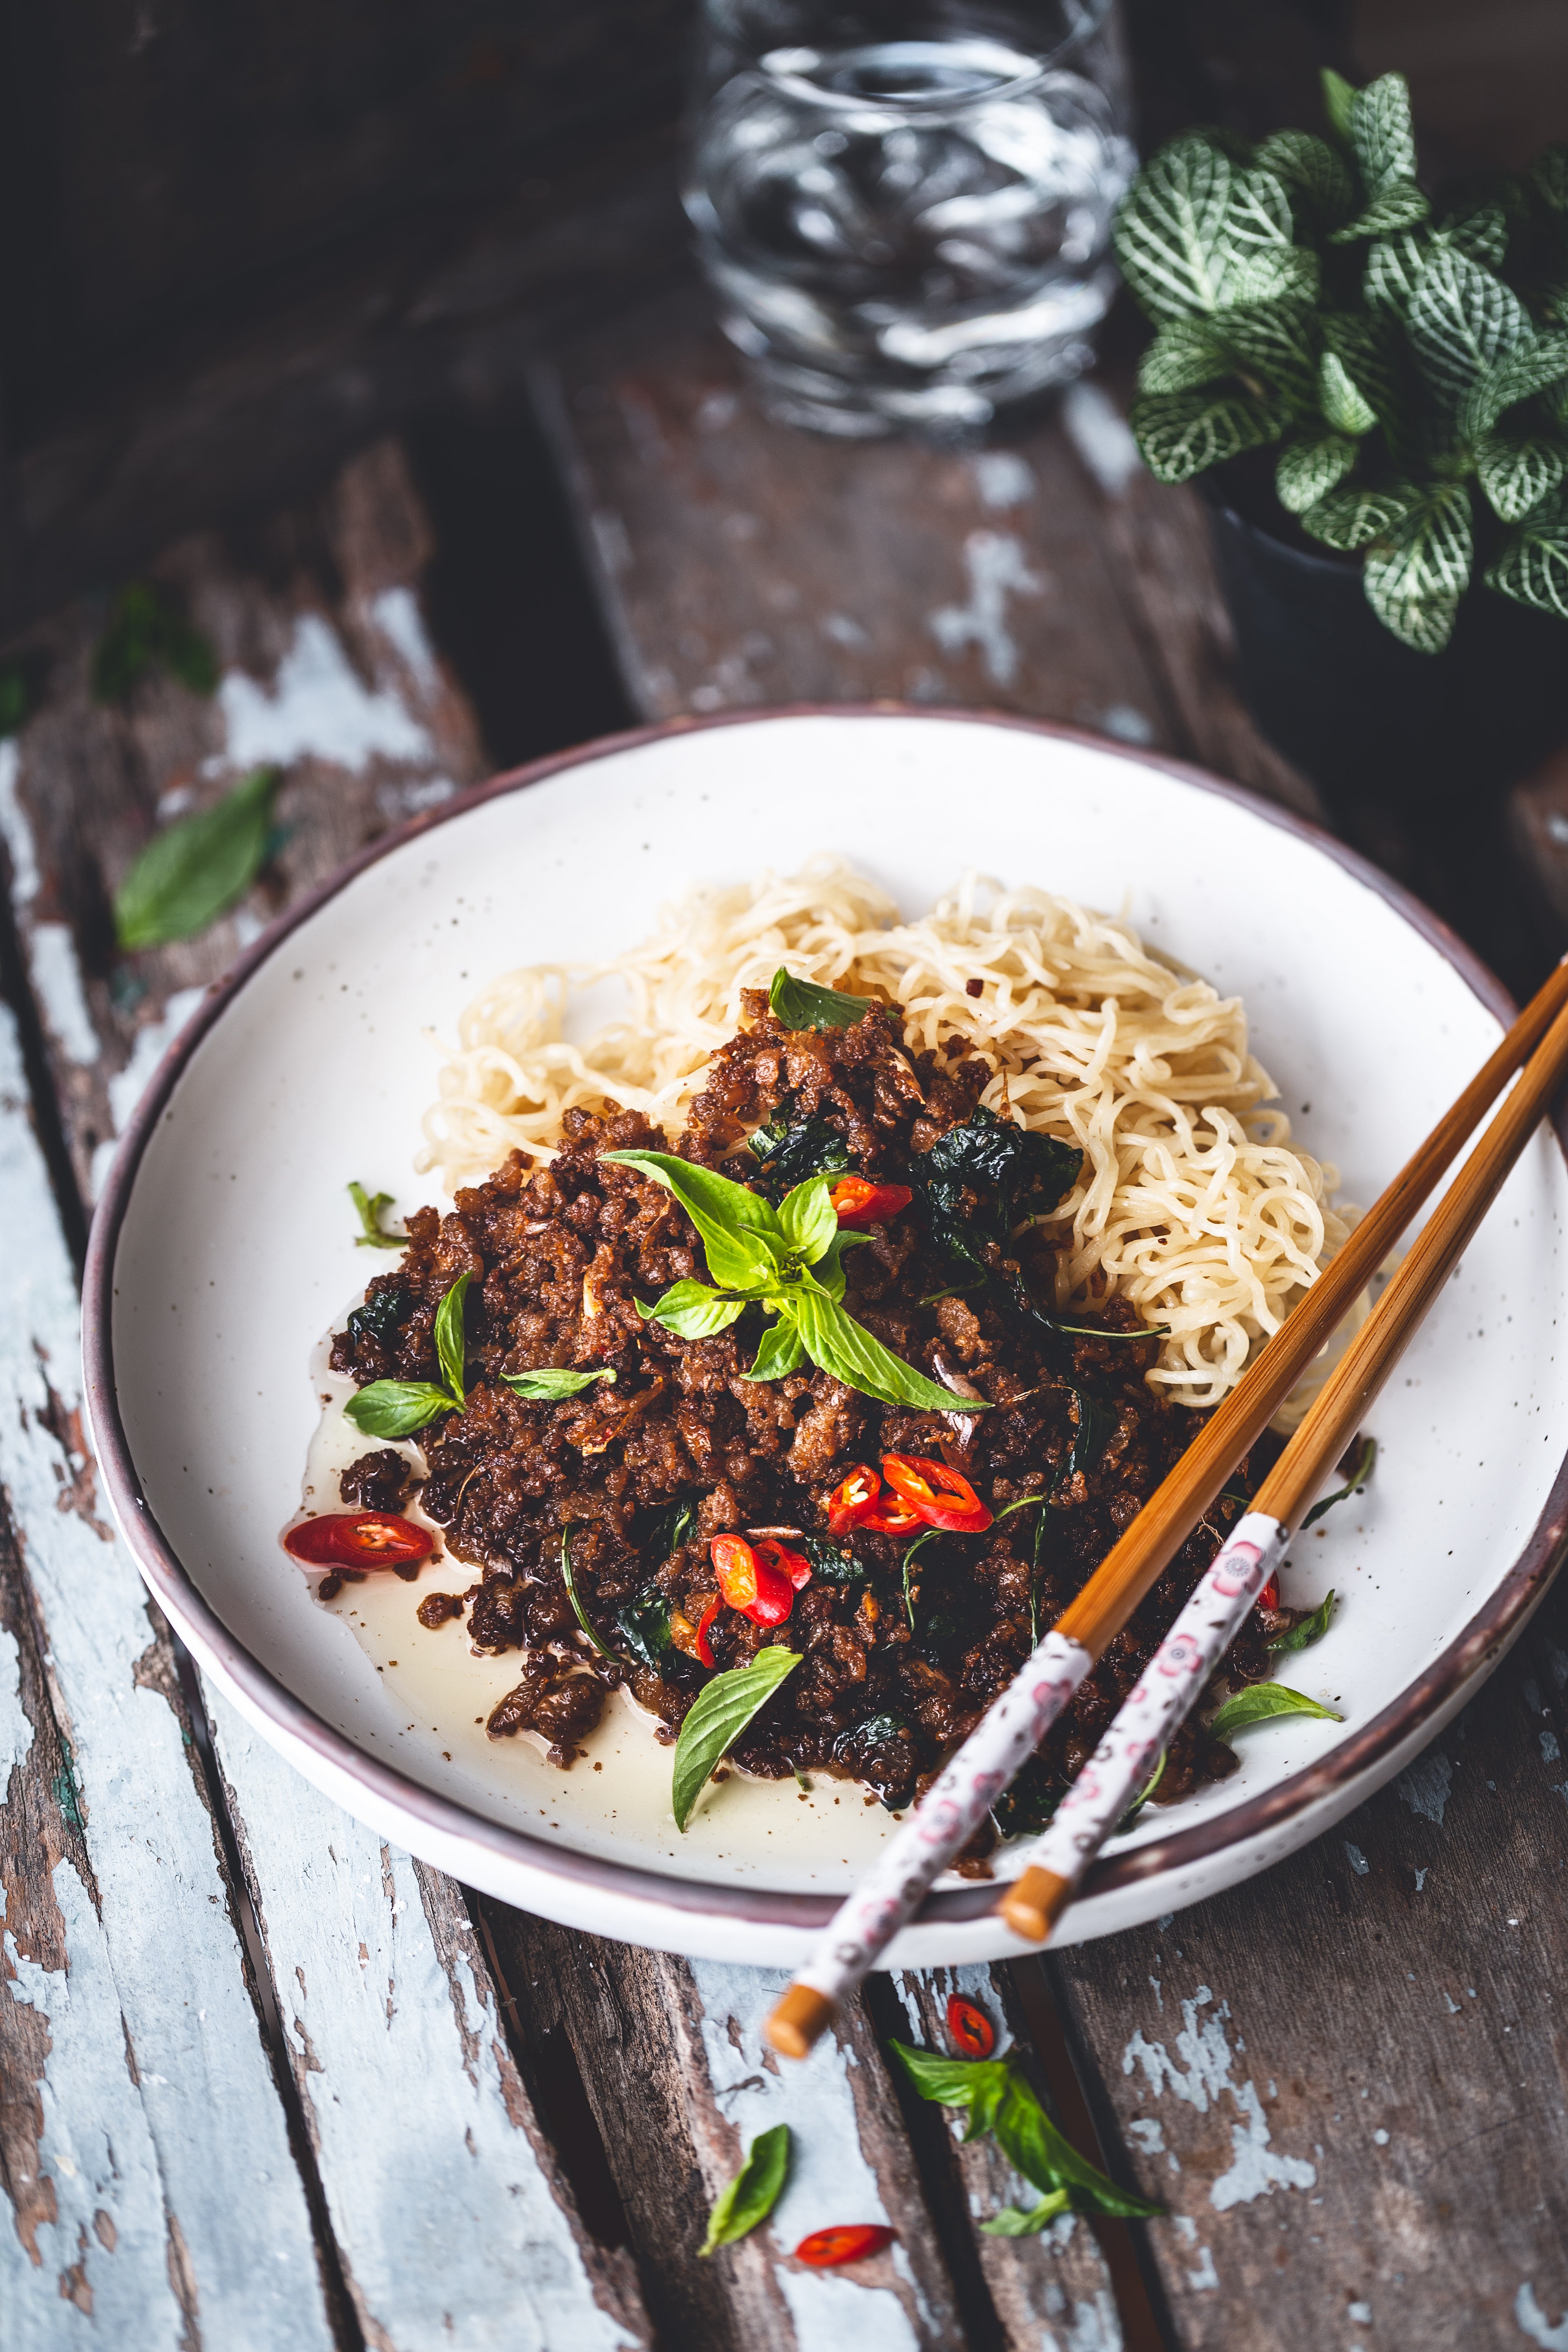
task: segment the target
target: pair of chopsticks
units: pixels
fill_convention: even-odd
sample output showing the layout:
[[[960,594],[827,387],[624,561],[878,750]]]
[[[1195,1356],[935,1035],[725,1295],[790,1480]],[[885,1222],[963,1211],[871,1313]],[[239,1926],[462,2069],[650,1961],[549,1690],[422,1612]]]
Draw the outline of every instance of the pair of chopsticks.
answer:
[[[1568,958],[1563,961],[1206,1424],[838,1912],[768,2021],[767,2038],[781,2054],[802,2058],[973,1833],[1252,1447],[1516,1072],[1515,1086],[1225,1545],[1018,1877],[1004,1890],[997,1906],[1012,1928],[1033,1944],[1045,1941],[1098,1849],[1146,1781],[1152,1759],[1189,1708],[1371,1402],[1378,1393],[1568,1074]]]

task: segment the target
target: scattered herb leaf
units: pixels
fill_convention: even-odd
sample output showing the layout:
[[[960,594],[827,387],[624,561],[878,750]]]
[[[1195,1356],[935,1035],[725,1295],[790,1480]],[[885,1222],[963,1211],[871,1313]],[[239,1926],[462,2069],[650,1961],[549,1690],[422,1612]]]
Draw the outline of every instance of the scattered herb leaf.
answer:
[[[603,1154],[604,1162],[627,1165],[664,1184],[675,1195],[699,1232],[712,1276],[720,1286],[737,1288],[767,1284],[779,1278],[787,1250],[778,1213],[769,1202],[727,1177],[669,1154],[628,1150]]]
[[[169,596],[153,584],[132,581],[119,593],[106,631],[93,650],[90,690],[100,704],[121,703],[153,669],[163,669],[193,691],[207,697],[216,691],[220,672],[210,640],[187,622]]]
[[[921,2097],[969,2113],[966,2142],[991,2133],[1014,2167],[1048,2199],[1062,2191],[1075,2210],[1124,2218],[1152,2218],[1164,2210],[1120,2189],[1081,2157],[1047,2116],[1036,2094],[1010,2057],[973,2061],[952,2060],[893,2041],[889,2044]]]
[[[803,1552],[812,1565],[815,1577],[820,1581],[838,1585],[858,1585],[868,1581],[868,1571],[859,1559],[833,1540],[809,1536],[791,1539],[793,1548]]]
[[[787,1029],[845,1027],[859,1022],[878,1000],[857,997],[794,977],[784,967],[776,971],[769,991],[769,1006],[775,1018]]]
[[[427,1382],[383,1380],[368,1384],[345,1402],[345,1415],[363,1434],[386,1438],[399,1438],[411,1435],[445,1413],[459,1409],[445,1389]]]
[[[466,1402],[466,1338],[463,1309],[472,1276],[467,1272],[459,1276],[444,1296],[435,1317],[434,1334],[437,1355],[450,1394],[460,1407]]]
[[[1132,1827],[1157,1788],[1165,1769],[1168,1751],[1162,1750],[1149,1779],[1136,1796],[1117,1825],[1114,1835],[1122,1834]]]
[[[372,1337],[384,1346],[393,1339],[408,1314],[410,1302],[405,1293],[395,1287],[370,1291],[361,1307],[351,1312],[347,1319],[347,1328],[352,1338]]]
[[[910,1633],[915,1632],[914,1600],[911,1581],[912,1567],[915,1557],[923,1546],[942,1531],[931,1527],[912,1540],[905,1551],[902,1565],[902,1591],[904,1610]]]
[[[1248,1685],[1225,1702],[1208,1727],[1214,1738],[1227,1741],[1243,1730],[1269,1720],[1290,1716],[1302,1716],[1342,1722],[1341,1714],[1300,1693],[1274,1681]]]
[[[763,1648],[747,1666],[719,1674],[705,1685],[681,1725],[673,1759],[671,1800],[678,1828],[683,1832],[700,1792],[714,1768],[800,1660],[799,1654],[774,1644]]]
[[[824,1119],[816,1117],[792,1123],[782,1108],[768,1125],[754,1131],[748,1139],[748,1148],[760,1164],[760,1171],[776,1192],[814,1175],[838,1175],[850,1171],[850,1154],[845,1139]]]
[[[502,1381],[525,1401],[557,1401],[580,1393],[599,1382],[614,1383],[618,1376],[611,1367],[584,1371],[556,1368],[540,1368],[521,1374],[501,1376]]]
[[[982,1104],[964,1125],[952,1129],[913,1162],[911,1175],[917,1198],[932,1235],[956,1258],[989,1276],[994,1258],[1008,1255],[1013,1231],[1026,1215],[1040,1215],[1056,1208],[1079,1176],[1082,1154],[1058,1140],[1006,1121]]]
[[[279,769],[262,767],[212,807],[179,820],[156,834],[138,856],[121,885],[113,904],[119,946],[132,951],[189,938],[202,931],[248,888],[266,856],[271,831],[272,801],[281,777]]]
[[[1000,1792],[991,1810],[1000,1833],[1005,1839],[1037,1836],[1049,1823],[1058,1807],[1063,1791],[1049,1769],[1039,1758],[1029,1758],[1008,1789]]]
[[[1314,1644],[1327,1633],[1333,1616],[1336,1596],[1331,1589],[1318,1608],[1308,1617],[1275,1639],[1269,1645],[1275,1654],[1300,1651]]]
[[[1005,2207],[993,2218],[980,2224],[981,2233],[1002,2237],[1017,2238],[1038,2233],[1070,2205],[1068,2189],[1062,2188],[1046,2196],[1032,2209],[1026,2211],[1013,2206]]]
[[[783,2123],[757,2136],[740,2171],[725,2188],[714,2204],[700,2255],[707,2257],[719,2248],[740,2241],[767,2219],[782,2192],[788,2172],[791,2146],[790,2127]]]
[[[571,1558],[572,1526],[568,1524],[562,1528],[561,1567],[563,1582],[574,1615],[580,1627],[595,1651],[607,1659],[614,1655],[588,1619],[578,1591]]]
[[[1069,1478],[1082,1471],[1087,1475],[1098,1462],[1114,1429],[1114,1416],[1095,1394],[1085,1387],[1074,1386],[1072,1392],[1078,1402],[1078,1419],[1068,1456],[1065,1475]]]
[[[660,1671],[664,1657],[673,1646],[668,1603],[658,1595],[624,1603],[615,1613],[614,1623],[637,1663],[655,1671]]]
[[[1347,1483],[1330,1495],[1315,1503],[1300,1523],[1303,1533],[1333,1507],[1361,1490],[1370,1478],[1375,1465],[1377,1447],[1376,1440],[1369,1435],[1363,1439],[1356,1463]]]
[[[408,1246],[408,1236],[392,1234],[383,1230],[381,1223],[382,1213],[393,1205],[393,1196],[383,1192],[370,1197],[357,1181],[351,1181],[347,1189],[361,1222],[362,1231],[355,1238],[355,1245],[401,1250]]]

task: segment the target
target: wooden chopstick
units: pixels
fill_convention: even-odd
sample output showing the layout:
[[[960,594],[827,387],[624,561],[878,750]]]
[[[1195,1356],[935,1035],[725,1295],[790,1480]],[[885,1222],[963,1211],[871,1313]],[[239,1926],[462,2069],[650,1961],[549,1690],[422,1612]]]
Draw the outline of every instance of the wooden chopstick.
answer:
[[[1039,1844],[1060,1867],[1030,1864],[1004,1890],[995,1907],[1016,1932],[1036,1945],[1047,1939],[1106,1835],[1110,1835],[1145,1781],[1153,1759],[1200,1694],[1307,1510],[1436,1297],[1568,1074],[1568,1011],[1563,1008],[1346,1351],[1194,1596],[1148,1665],[1092,1760],[1093,1796],[1074,1803],[1071,1790]],[[1089,1612],[1081,1639],[1098,1654],[1124,1620],[1109,1600]],[[1075,1609],[1094,1591],[1095,1578]]]
[[[1568,963],[1565,957],[1279,1330],[1271,1337],[1229,1397],[1215,1412],[1016,1681],[992,1707],[987,1724],[1013,1700],[1026,1675],[1041,1671],[1042,1654],[1058,1641],[1051,1664],[1081,1676],[1142,1599],[1269,1423],[1508,1083],[1527,1061],[1568,1003]],[[828,2023],[840,1999],[870,1970],[931,1883],[935,1841],[926,1813],[939,1795],[953,1801],[953,1775],[949,1769],[890,1845],[876,1872],[893,1885],[902,1857],[910,1873],[868,1927],[869,1906],[850,1924],[851,1896],[819,1941],[809,1969],[823,1983],[795,1979],[768,2020],[768,2039],[781,2054],[804,2058]],[[949,1861],[975,1826],[973,1822],[946,1849]]]

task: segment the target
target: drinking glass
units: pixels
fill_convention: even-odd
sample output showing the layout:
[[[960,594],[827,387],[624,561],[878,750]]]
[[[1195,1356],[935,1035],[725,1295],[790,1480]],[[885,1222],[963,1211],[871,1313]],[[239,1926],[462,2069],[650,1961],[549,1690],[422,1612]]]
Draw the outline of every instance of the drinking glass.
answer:
[[[747,358],[770,412],[786,421],[840,435],[871,436],[910,425],[963,433],[986,425],[1000,407],[1077,375],[1092,361],[1091,336],[1114,292],[1110,223],[1137,162],[1128,137],[1128,83],[1113,0],[1051,0],[994,7],[956,0],[868,0],[848,6],[815,0],[704,0],[684,202],[726,333]]]

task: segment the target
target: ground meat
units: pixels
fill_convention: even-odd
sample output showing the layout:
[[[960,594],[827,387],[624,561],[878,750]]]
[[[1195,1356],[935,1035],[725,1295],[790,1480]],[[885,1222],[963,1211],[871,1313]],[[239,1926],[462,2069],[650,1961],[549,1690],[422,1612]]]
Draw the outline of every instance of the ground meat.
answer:
[[[419,1622],[428,1630],[436,1630],[445,1623],[462,1617],[465,1605],[462,1596],[449,1591],[434,1591],[426,1596],[418,1605],[416,1612]]]
[[[342,1501],[354,1508],[392,1513],[401,1511],[412,1483],[412,1466],[406,1458],[391,1447],[361,1456],[339,1475]]]
[[[1097,1566],[1195,1431],[1192,1413],[1164,1402],[1145,1380],[1156,1344],[1116,1300],[1083,1336],[1054,1328],[1056,1258],[1037,1228],[992,1252],[985,1273],[948,1255],[916,1202],[844,1258],[847,1309],[928,1378],[954,1380],[991,1409],[963,1418],[880,1405],[808,1363],[775,1383],[746,1378],[764,1321],[754,1307],[721,1334],[682,1340],[637,1311],[679,1280],[708,1277],[699,1235],[666,1187],[603,1156],[613,1150],[673,1148],[641,1115],[610,1105],[565,1114],[557,1157],[534,1168],[519,1153],[443,1216],[417,1211],[398,1270],[372,1281],[371,1302],[333,1341],[332,1365],[358,1381],[438,1379],[432,1325],[440,1299],[467,1271],[468,1405],[428,1430],[423,1505],[477,1580],[427,1624],[471,1604],[469,1636],[481,1653],[521,1653],[523,1677],[489,1718],[492,1737],[535,1731],[564,1766],[619,1683],[664,1727],[677,1727],[709,1678],[695,1631],[714,1591],[708,1542],[719,1531],[790,1528],[814,1543],[815,1573],[776,1636],[722,1607],[707,1630],[716,1667],[743,1665],[767,1639],[784,1640],[803,1660],[733,1751],[744,1770],[776,1777],[814,1769],[858,1780],[896,1811],[912,1801]],[[991,1071],[964,1050],[910,1055],[892,1011],[879,1007],[845,1030],[790,1032],[750,992],[742,1032],[714,1058],[675,1150],[778,1198],[786,1180],[769,1173],[767,1136],[826,1138],[834,1165],[881,1182],[908,1182],[935,1139],[971,1118]],[[997,1811],[1005,1830],[1035,1827],[1088,1755],[1242,1507],[1225,1498],[1173,1560]],[[969,1479],[996,1517],[980,1536],[937,1534],[923,1542],[864,1532],[827,1545],[826,1502],[852,1465],[891,1451],[942,1457]],[[1199,1710],[1174,1739],[1157,1801],[1170,1801],[1235,1767]],[[1249,1619],[1210,1692],[1269,1673],[1269,1647],[1294,1612]],[[615,1381],[559,1402],[524,1402],[500,1376],[546,1367],[615,1371]],[[391,1456],[368,1455],[347,1475],[364,1491]]]

